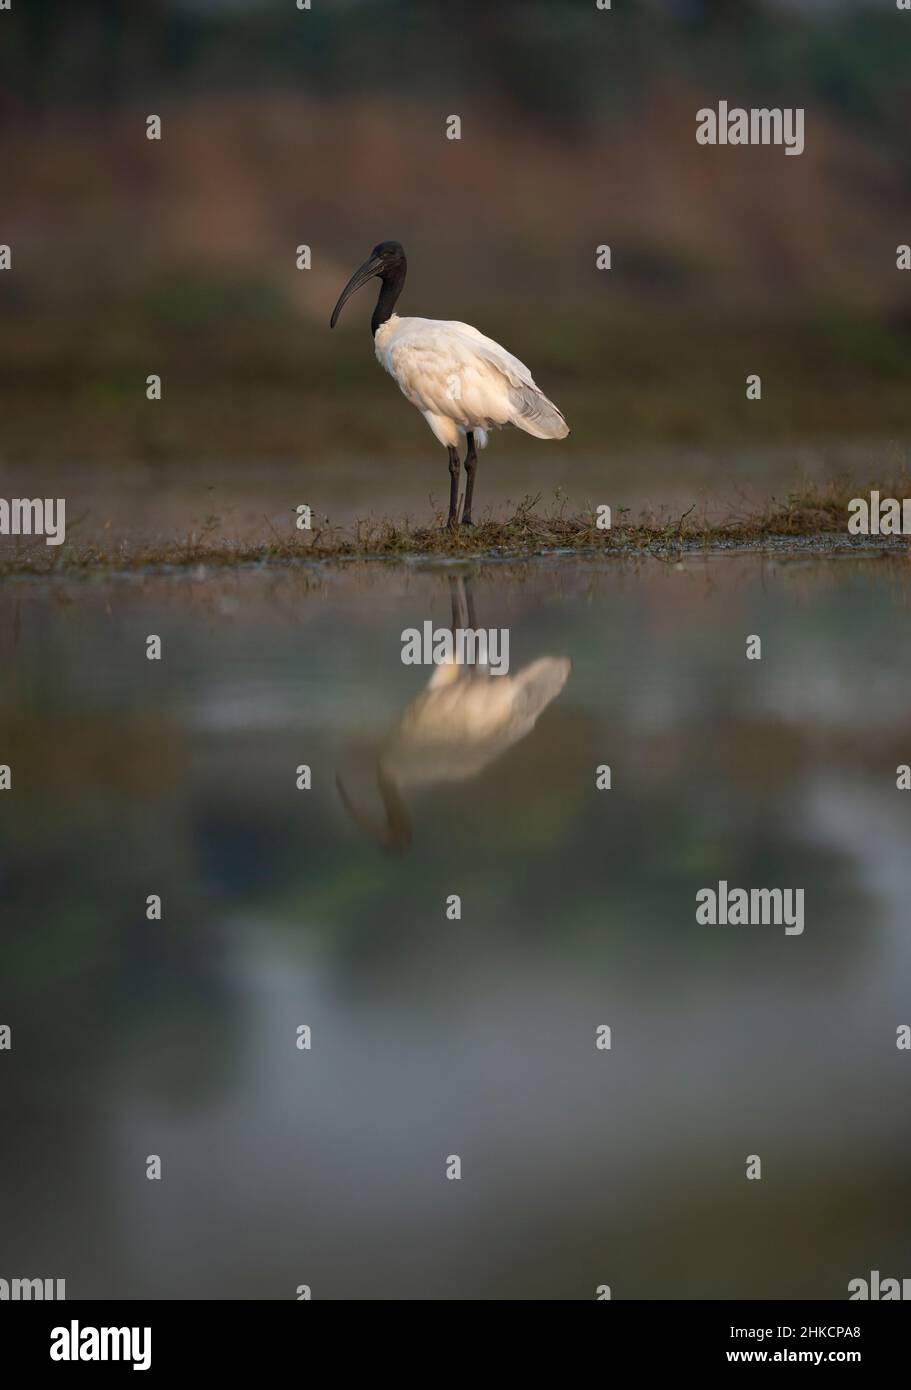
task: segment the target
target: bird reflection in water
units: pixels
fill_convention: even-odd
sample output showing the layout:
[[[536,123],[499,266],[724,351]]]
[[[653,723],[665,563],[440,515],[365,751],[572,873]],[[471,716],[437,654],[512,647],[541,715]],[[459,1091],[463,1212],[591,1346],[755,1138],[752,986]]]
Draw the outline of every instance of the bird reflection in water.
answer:
[[[542,712],[561,692],[572,668],[569,658],[544,656],[514,674],[492,675],[487,667],[462,665],[454,661],[435,667],[429,681],[369,755],[358,758],[351,772],[337,773],[336,784],[344,808],[358,827],[389,853],[401,853],[410,846],[413,830],[404,794],[444,784],[467,781],[477,775],[530,733]],[[477,629],[470,580],[449,577],[453,640],[457,628]],[[364,783],[365,762],[372,762],[382,810],[371,810],[375,800],[369,783]]]

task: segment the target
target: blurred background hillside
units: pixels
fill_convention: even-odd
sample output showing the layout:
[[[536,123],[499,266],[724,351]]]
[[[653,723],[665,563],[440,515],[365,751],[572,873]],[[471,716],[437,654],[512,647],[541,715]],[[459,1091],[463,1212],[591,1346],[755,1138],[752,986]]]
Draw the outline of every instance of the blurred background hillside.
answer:
[[[0,275],[0,460],[15,463],[293,459],[304,466],[331,455],[432,457],[437,446],[372,358],[366,292],[330,337],[327,318],[342,283],[379,238],[402,239],[411,265],[401,311],[469,320],[520,355],[571,420],[577,456],[611,449],[891,438],[911,435],[911,274],[896,270],[896,245],[911,240],[911,18],[890,3],[774,4],[748,0],[616,1],[612,11],[548,0],[490,0],[482,5],[336,0],[299,12],[291,0],[34,0],[0,16],[1,241],[12,246],[13,272]],[[794,158],[779,148],[705,148],[695,143],[696,111],[723,98],[734,104],[806,107],[806,152]],[[762,404],[745,401],[746,373],[763,375]],[[162,374],[162,405],[145,401],[145,376]],[[161,143],[144,138],[147,114],[163,118]],[[445,118],[461,115],[462,141],[444,139]],[[529,441],[503,435],[497,450],[522,454]],[[599,243],[612,246],[613,269],[594,268]],[[295,269],[299,243],[312,247],[312,270]]]

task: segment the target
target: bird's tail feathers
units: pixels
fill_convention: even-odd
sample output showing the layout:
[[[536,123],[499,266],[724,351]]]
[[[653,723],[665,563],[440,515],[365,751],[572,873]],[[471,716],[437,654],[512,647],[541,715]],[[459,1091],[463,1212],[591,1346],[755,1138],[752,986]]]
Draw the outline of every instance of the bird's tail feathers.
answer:
[[[572,669],[570,658],[560,657],[544,657],[536,660],[517,674],[514,680],[516,710],[533,723],[562,690]]]
[[[563,439],[570,433],[569,428],[561,412],[543,393],[532,387],[521,387],[510,390],[510,399],[516,411],[513,423],[526,432],[536,437],[544,439]]]

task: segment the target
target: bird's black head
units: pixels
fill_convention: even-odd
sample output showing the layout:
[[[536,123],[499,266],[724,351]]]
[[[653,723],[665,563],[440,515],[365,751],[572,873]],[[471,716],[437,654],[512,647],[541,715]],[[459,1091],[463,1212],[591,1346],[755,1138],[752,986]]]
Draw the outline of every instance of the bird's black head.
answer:
[[[375,247],[366,261],[357,270],[343,289],[331,317],[330,328],[335,326],[342,308],[349,297],[372,278],[379,277],[383,282],[378,305],[372,323],[373,330],[391,314],[393,305],[403,285],[407,268],[405,253],[401,244],[396,241],[383,241]]]
[[[401,243],[394,241],[385,241],[378,244],[371,253],[371,258],[381,261],[383,269],[377,273],[383,274],[390,269],[405,264],[405,253]]]

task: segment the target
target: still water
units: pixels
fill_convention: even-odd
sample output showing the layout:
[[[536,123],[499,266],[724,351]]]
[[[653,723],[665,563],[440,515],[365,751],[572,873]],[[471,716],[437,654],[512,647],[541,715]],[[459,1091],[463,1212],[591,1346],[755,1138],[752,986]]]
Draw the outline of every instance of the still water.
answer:
[[[606,1283],[615,1297],[846,1297],[850,1278],[911,1273],[909,1054],[896,1049],[896,1028],[911,1021],[911,794],[896,790],[896,765],[911,761],[909,566],[900,558],[782,560],[730,555],[638,564],[555,560],[466,569],[374,565],[6,584],[0,594],[0,762],[12,765],[13,790],[0,794],[0,1022],[12,1027],[13,1049],[1,1054],[0,1275],[66,1278],[68,1297],[293,1298],[304,1283],[316,1298],[591,1298]],[[510,633],[509,676],[457,676],[425,693],[431,671],[401,663],[403,629],[452,623],[453,610]],[[805,928],[698,925],[696,893],[718,885],[805,889]],[[747,1155],[761,1156],[762,1181],[746,1181]],[[148,635],[162,637],[163,660],[146,660]],[[747,636],[762,637],[761,661],[746,660]],[[147,1156],[161,1156],[162,1181],[146,1179]],[[150,894],[162,897],[162,921],[146,920]],[[461,1180],[446,1180],[447,1156],[461,1157]],[[596,789],[598,766],[611,767],[611,790]],[[611,1027],[610,1051],[594,1046],[602,1024]],[[301,764],[312,768],[311,790],[296,787]],[[311,1028],[311,1050],[296,1047],[299,1025]]]

